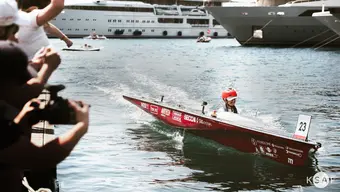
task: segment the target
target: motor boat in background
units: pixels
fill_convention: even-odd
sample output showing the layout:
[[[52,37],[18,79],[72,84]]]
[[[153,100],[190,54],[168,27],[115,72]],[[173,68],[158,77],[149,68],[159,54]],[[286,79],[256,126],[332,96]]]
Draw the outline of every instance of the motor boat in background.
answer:
[[[104,35],[100,36],[95,33],[97,32],[93,32],[88,36],[83,38],[85,39],[100,40],[106,40],[107,39]]]
[[[74,47],[64,48],[61,50],[68,51],[99,51],[103,48],[101,47],[99,48],[91,46],[92,45],[85,44],[79,47]]]
[[[257,154],[283,164],[294,166],[305,166],[309,164],[315,152],[321,147],[321,143],[313,142],[308,140],[309,128],[311,117],[300,114],[295,134],[291,136],[287,136],[280,134],[276,130],[271,132],[263,125],[258,121],[236,114],[228,112],[218,113],[215,110],[213,114],[208,114],[203,110],[207,103],[203,101],[202,110],[200,113],[184,109],[178,106],[173,106],[165,104],[162,95],[161,102],[123,95],[123,98],[140,108],[157,119],[173,127],[185,130],[185,133],[189,133],[212,140],[226,146],[246,153]]]
[[[212,40],[211,39],[210,37],[202,36],[197,38],[197,42],[202,43],[208,43]]]

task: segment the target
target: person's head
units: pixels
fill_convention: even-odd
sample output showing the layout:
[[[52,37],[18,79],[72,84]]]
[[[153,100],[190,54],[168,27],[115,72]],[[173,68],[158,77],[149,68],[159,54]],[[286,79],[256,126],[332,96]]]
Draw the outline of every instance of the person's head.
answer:
[[[37,73],[32,66],[28,64],[28,58],[26,54],[14,43],[9,41],[0,41],[0,64],[1,62],[0,68],[0,89],[1,87],[0,95],[6,94],[6,90],[12,89],[16,87],[20,87],[25,84],[29,80],[37,75]]]
[[[18,6],[20,10],[22,10],[26,12],[29,12],[35,9],[42,9],[46,7],[46,6],[50,4],[50,0],[15,0],[18,2]]]
[[[29,22],[28,18],[26,14],[22,12],[19,12],[17,2],[14,0],[1,0],[0,3],[0,40],[9,40],[16,41],[15,34],[19,29],[19,25],[25,25]]]
[[[237,97],[237,93],[235,89],[229,88],[229,89],[222,92],[222,99],[226,104],[230,106],[234,106],[236,102]]]

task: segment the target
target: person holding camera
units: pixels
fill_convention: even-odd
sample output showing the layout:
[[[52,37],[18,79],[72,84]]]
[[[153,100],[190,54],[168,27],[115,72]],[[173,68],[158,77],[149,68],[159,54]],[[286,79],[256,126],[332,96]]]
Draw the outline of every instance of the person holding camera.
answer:
[[[87,133],[89,125],[89,105],[81,101],[67,100],[68,107],[74,114],[75,124],[70,130],[41,147],[36,146],[30,141],[29,137],[26,133],[30,130],[32,125],[36,124],[39,120],[42,111],[39,107],[40,100],[36,99],[31,99],[20,111],[15,107],[2,100],[0,102],[0,125],[2,132],[0,135],[0,179],[1,191],[21,192],[22,188],[21,182],[23,178],[22,174],[25,169],[41,169],[52,168],[69,156],[74,148],[83,136]],[[2,41],[0,44],[0,61],[7,61],[0,66],[7,70],[0,70],[0,82],[1,94],[11,89],[20,87],[28,81],[37,75],[31,65],[28,64],[28,59],[25,53],[14,43],[7,41]],[[46,113],[49,111],[43,111]]]
[[[43,89],[49,78],[59,65],[61,61],[59,54],[54,50],[50,48],[42,47],[34,57],[30,63],[31,66],[38,71],[36,76],[31,79],[24,84],[20,87],[10,89],[6,92],[2,92],[0,99],[5,100],[10,104],[20,109],[24,106],[26,102],[33,98],[38,97],[41,93]],[[17,42],[15,35],[19,29],[19,25],[27,25],[29,21],[27,14],[23,12],[19,12],[17,4],[15,0],[0,0],[0,41],[4,41],[8,40],[10,41]],[[11,61],[1,60],[1,64]]]

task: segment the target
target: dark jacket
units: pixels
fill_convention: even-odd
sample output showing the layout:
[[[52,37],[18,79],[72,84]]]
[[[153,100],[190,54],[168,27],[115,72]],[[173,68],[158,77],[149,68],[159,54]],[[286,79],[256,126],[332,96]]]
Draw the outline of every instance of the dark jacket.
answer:
[[[238,114],[237,108],[234,106],[231,107],[231,112]],[[229,110],[229,109],[226,104],[223,106],[224,111],[228,112]]]

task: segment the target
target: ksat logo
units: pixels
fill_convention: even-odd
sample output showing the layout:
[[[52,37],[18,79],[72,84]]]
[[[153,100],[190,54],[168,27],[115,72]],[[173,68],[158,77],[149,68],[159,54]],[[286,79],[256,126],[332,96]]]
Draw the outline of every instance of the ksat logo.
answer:
[[[307,177],[307,183],[309,184],[313,184],[315,187],[320,188],[324,188],[330,184],[331,182],[332,184],[332,178],[329,177],[326,173],[322,172],[320,172],[316,173],[313,177]]]

